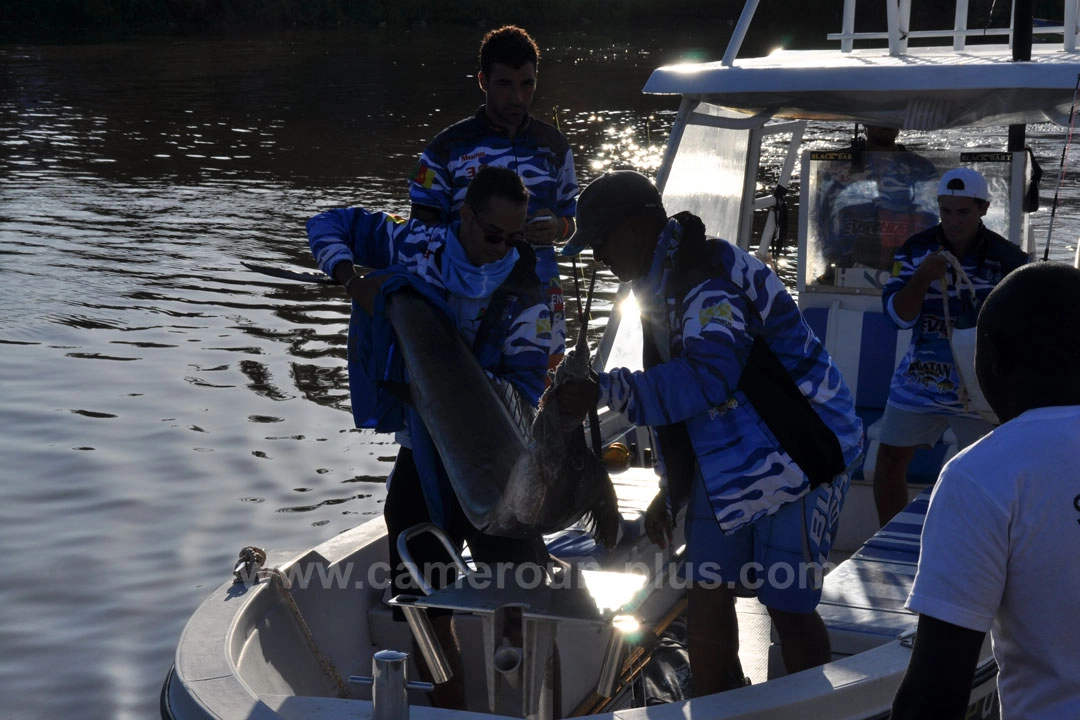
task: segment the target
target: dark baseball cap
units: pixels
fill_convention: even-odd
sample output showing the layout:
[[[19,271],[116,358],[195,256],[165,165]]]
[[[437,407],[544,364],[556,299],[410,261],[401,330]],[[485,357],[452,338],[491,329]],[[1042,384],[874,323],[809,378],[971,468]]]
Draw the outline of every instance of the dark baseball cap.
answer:
[[[649,178],[633,170],[618,170],[605,173],[588,184],[578,198],[576,217],[576,231],[560,251],[562,255],[574,257],[600,237],[612,229],[626,217],[637,213],[646,208],[663,208],[660,193]]]

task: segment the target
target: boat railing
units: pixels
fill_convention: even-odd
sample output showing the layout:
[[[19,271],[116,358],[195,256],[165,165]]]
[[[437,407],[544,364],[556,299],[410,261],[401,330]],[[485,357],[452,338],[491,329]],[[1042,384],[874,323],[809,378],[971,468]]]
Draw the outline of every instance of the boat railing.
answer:
[[[931,30],[910,30],[912,0],[885,0],[887,26],[885,31],[855,31],[856,8],[857,0],[844,0],[841,32],[826,34],[829,41],[840,41],[840,52],[849,53],[855,50],[855,41],[887,41],[890,56],[904,55],[908,50],[908,41],[914,39],[951,38],[953,51],[964,51],[969,37],[1008,37],[1008,46],[1012,46],[1018,0],[1013,0],[1009,27],[968,27],[969,0],[957,0],[954,15],[954,24],[951,29]],[[1062,50],[1075,53],[1078,43],[1078,21],[1080,17],[1080,0],[1063,0],[1063,22],[1059,25],[1039,24],[1037,32],[1041,35],[1062,35]],[[758,0],[748,0],[736,25],[722,61],[727,66],[733,65],[758,5]]]
[[[910,30],[911,0],[886,0],[887,14],[887,30],[883,32],[854,32],[856,0],[845,0],[841,32],[828,34],[827,39],[841,42],[841,52],[852,52],[856,40],[887,40],[890,55],[901,55],[907,51],[909,39],[952,38],[953,50],[964,51],[968,37],[1007,36],[1011,47],[1014,30],[1013,21],[1016,16],[1017,0],[1013,1],[1009,27],[981,28],[968,28],[969,0],[957,0],[955,8],[953,28],[938,30]],[[1038,34],[1062,35],[1063,39],[1063,49],[1073,53],[1077,48],[1077,23],[1080,0],[1064,0],[1064,16],[1062,25],[1039,25]]]

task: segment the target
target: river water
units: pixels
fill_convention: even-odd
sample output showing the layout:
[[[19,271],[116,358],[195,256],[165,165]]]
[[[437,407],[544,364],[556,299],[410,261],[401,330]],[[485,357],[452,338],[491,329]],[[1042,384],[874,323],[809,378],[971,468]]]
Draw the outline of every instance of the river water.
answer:
[[[269,279],[245,270],[240,261],[310,269],[303,222],[322,209],[350,204],[407,213],[407,180],[422,146],[442,127],[475,111],[482,99],[473,74],[480,29],[390,29],[360,31],[285,33],[237,38],[148,39],[93,46],[0,46],[0,544],[5,562],[0,581],[0,718],[146,718],[156,716],[160,687],[186,619],[213,588],[228,578],[238,550],[249,543],[280,550],[308,548],[381,513],[384,485],[396,448],[388,438],[350,428],[343,337],[349,308],[336,290]],[[534,114],[557,122],[570,139],[583,183],[614,164],[655,171],[677,107],[677,99],[639,93],[653,66],[685,58],[720,58],[726,38],[679,30],[534,32],[545,47]],[[1031,138],[1053,186],[1064,132],[1038,127]],[[1077,228],[1075,192],[1066,185],[1055,224]],[[911,135],[903,139],[915,148],[970,139]],[[1076,233],[1059,232],[1055,255],[1070,260]]]

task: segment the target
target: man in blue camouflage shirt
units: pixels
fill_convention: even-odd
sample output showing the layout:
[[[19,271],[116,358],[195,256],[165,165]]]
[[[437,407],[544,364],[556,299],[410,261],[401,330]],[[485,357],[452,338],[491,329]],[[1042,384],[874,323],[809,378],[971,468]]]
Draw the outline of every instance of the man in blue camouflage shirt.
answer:
[[[768,609],[780,636],[785,665],[790,673],[830,661],[829,635],[817,611],[823,573],[849,480],[845,470],[861,453],[862,428],[850,393],[822,343],[816,338],[778,277],[761,261],[724,240],[707,239],[702,221],[686,211],[668,219],[658,191],[647,177],[631,171],[615,171],[594,180],[579,197],[578,230],[562,252],[571,255],[591,245],[595,258],[631,287],[642,313],[644,372],[618,368],[599,373],[595,381],[566,383],[556,391],[560,410],[572,414],[597,405],[623,414],[634,424],[651,426],[658,441],[662,490],[646,513],[645,530],[661,548],[672,541],[673,516],[688,501],[685,525],[689,587],[688,646],[696,694],[705,695],[745,684],[739,660],[735,596],[754,593]],[[809,434],[834,448],[827,462],[816,462],[813,448],[797,452],[798,438]],[[778,397],[769,393],[786,387],[790,391]],[[751,390],[750,375],[763,377]]]
[[[494,537],[481,534],[468,520],[453,491],[421,417],[382,386],[388,372],[379,364],[395,351],[392,345],[379,346],[378,337],[389,343],[392,333],[378,323],[388,323],[379,313],[381,294],[407,277],[409,284],[452,314],[466,342],[485,371],[510,384],[535,406],[544,387],[548,346],[544,321],[547,310],[545,293],[535,273],[531,249],[522,241],[528,195],[519,176],[505,168],[489,167],[480,171],[468,189],[459,219],[448,225],[433,225],[359,208],[332,209],[307,221],[309,244],[319,268],[339,282],[353,303],[348,346],[350,396],[356,426],[397,433],[400,449],[389,479],[384,509],[393,594],[416,593],[397,551],[398,534],[419,523],[432,522],[444,529],[459,551],[467,541],[475,561],[482,563],[547,563],[547,552],[541,540]],[[460,655],[449,617],[432,611],[432,623],[454,669],[454,680],[437,686],[432,701],[443,707],[462,707]],[[434,587],[450,577],[440,571],[447,553],[431,534],[418,536],[410,545],[414,560]],[[364,276],[356,274],[356,264],[377,270]],[[392,381],[406,382],[403,372]]]
[[[912,236],[895,254],[892,276],[882,292],[883,310],[900,329],[912,329],[911,345],[894,373],[883,418],[874,479],[874,496],[880,523],[884,525],[908,504],[906,473],[917,446],[934,446],[948,427],[952,427],[960,450],[989,432],[994,426],[969,407],[952,352],[942,281],[948,285],[948,316],[953,321],[965,316],[973,319],[989,293],[1008,273],[1029,261],[1023,250],[985,227],[981,221],[988,211],[990,197],[985,177],[971,168],[956,168],[945,173],[938,184],[939,224]],[[974,287],[975,300],[962,290],[946,252],[957,260]]]
[[[423,152],[409,186],[413,218],[428,223],[447,223],[456,218],[470,182],[480,168],[490,164],[509,168],[521,176],[530,194],[525,236],[537,256],[537,274],[548,287],[550,332],[549,367],[556,366],[564,353],[566,332],[563,295],[553,244],[573,234],[575,205],[578,188],[571,150],[566,137],[555,127],[528,114],[535,93],[539,52],[534,40],[523,30],[512,25],[486,33],[480,46],[478,80],[486,101],[474,116],[462,120],[441,131]]]

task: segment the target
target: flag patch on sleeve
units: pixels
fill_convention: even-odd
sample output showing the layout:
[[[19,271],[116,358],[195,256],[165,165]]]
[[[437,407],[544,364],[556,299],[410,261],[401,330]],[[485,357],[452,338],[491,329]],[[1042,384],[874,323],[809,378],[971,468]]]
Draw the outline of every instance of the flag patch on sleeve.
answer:
[[[434,183],[435,177],[435,172],[429,167],[423,164],[419,164],[413,178],[414,183],[423,187],[426,189],[431,189]]]

